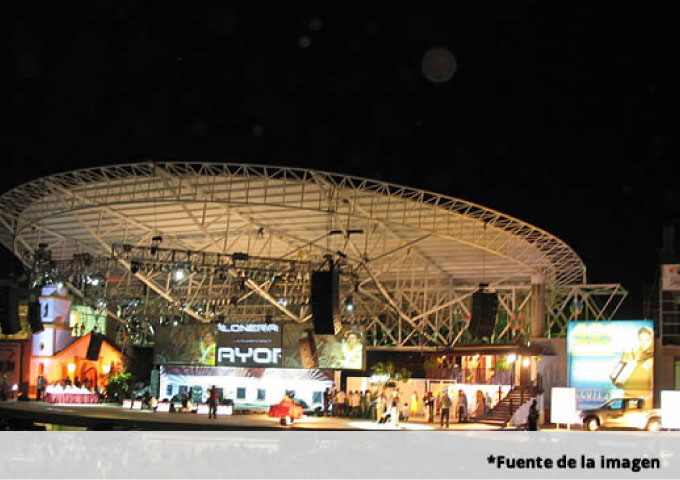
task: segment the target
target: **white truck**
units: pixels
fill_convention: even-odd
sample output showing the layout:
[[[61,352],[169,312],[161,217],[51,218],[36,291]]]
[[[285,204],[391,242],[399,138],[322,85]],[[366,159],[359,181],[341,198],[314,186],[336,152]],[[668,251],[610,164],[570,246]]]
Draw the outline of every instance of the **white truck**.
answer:
[[[642,430],[657,431],[661,429],[661,417],[659,409],[651,409],[645,408],[645,400],[642,398],[615,398],[603,404],[602,406],[595,409],[583,410],[581,413],[584,429],[591,431],[595,431],[601,428],[611,427],[616,428],[634,428]]]

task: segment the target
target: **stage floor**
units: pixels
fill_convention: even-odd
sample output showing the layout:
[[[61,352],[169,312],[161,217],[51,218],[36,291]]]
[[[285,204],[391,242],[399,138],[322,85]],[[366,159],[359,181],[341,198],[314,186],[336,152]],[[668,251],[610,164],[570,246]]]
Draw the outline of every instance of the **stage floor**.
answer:
[[[440,430],[439,425],[416,421],[402,422],[396,427],[390,424],[379,424],[365,420],[344,418],[324,417],[303,417],[287,427],[281,425],[278,419],[269,418],[264,414],[249,414],[226,416],[210,419],[205,415],[182,413],[162,413],[125,409],[117,405],[104,404],[92,405],[63,405],[32,401],[30,402],[0,402],[0,416],[7,418],[31,420],[40,423],[91,428],[107,428],[153,430],[382,430],[399,430],[436,431]],[[451,423],[449,430],[499,430],[498,427],[482,424],[469,423],[461,424]]]

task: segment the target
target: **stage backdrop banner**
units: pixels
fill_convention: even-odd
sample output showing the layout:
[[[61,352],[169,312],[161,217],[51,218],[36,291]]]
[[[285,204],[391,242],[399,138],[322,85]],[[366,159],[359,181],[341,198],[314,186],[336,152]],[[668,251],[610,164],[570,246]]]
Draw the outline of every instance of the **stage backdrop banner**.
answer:
[[[365,351],[361,332],[353,330],[346,330],[337,335],[313,335],[311,325],[288,323],[283,325],[283,366],[290,368],[346,369],[363,370],[365,365]]]
[[[280,325],[273,323],[266,324],[260,323],[256,324],[232,323],[230,324],[218,324],[217,351],[217,365],[229,367],[282,367],[281,329]]]
[[[613,398],[624,397],[641,397],[646,399],[646,403],[651,407],[653,384],[654,338],[653,320],[623,320],[621,321],[577,321],[568,323],[567,336],[567,346],[569,370],[569,385],[577,389],[578,409],[594,408]]]
[[[155,364],[197,365],[214,366],[216,357],[215,324],[183,324],[176,326],[159,326],[156,331],[155,354]]]

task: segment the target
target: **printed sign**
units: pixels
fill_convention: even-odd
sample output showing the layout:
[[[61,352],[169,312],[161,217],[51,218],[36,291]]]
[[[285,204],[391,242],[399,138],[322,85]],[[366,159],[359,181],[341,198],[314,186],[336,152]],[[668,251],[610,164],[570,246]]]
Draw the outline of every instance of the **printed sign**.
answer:
[[[218,324],[217,366],[245,367],[279,367],[282,363],[281,333],[279,324],[245,324],[236,323],[232,324]]]
[[[569,385],[577,389],[578,409],[595,408],[614,397],[636,397],[651,398],[653,386],[654,338],[653,321],[624,321],[577,321],[568,323],[567,336],[567,345],[569,368]]]

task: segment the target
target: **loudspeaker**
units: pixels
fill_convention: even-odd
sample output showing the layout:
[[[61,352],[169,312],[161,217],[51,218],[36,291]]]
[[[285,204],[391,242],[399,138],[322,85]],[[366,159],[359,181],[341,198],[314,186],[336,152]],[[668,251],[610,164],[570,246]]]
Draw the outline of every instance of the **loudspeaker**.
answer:
[[[314,327],[314,333],[324,335],[332,335],[336,334],[334,322],[334,318],[337,314],[339,309],[339,273],[336,271],[317,271],[312,272],[311,291],[312,316]]]
[[[38,301],[29,301],[28,306],[28,320],[32,333],[38,333],[43,331],[44,329],[43,323],[41,317],[40,305]]]
[[[18,299],[16,289],[9,286],[0,287],[0,325],[3,334],[8,335],[16,334],[21,331],[21,326],[18,311]]]
[[[99,357],[103,338],[103,335],[97,334],[92,331],[91,335],[86,356],[87,359],[93,361],[97,361]]]
[[[480,338],[485,337],[490,338],[495,327],[498,304],[498,299],[495,293],[488,293],[480,290],[473,293],[472,306],[472,314],[469,327],[469,331],[474,338]]]

